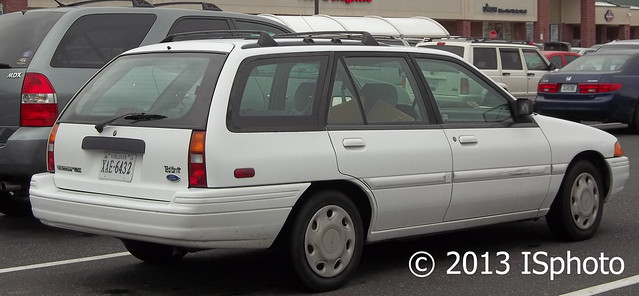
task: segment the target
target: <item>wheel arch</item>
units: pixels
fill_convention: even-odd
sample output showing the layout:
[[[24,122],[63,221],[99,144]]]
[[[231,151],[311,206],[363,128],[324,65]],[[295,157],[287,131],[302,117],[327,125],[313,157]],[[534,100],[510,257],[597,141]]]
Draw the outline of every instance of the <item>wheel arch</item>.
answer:
[[[611,184],[611,172],[602,154],[596,151],[588,150],[590,151],[584,151],[576,155],[572,160],[568,166],[567,171],[569,171],[577,162],[582,161],[587,161],[593,164],[601,174],[601,178],[603,183],[605,195],[604,200],[605,202],[609,196],[609,192]]]
[[[328,181],[322,181],[312,182],[311,184],[296,202],[288,216],[284,225],[278,234],[273,244],[273,247],[280,246],[286,235],[291,228],[293,221],[304,203],[308,201],[316,193],[325,190],[335,190],[344,193],[355,205],[358,209],[362,220],[364,235],[363,240],[366,241],[368,230],[372,222],[373,208],[372,201],[363,188],[351,181],[345,180],[330,180]]]

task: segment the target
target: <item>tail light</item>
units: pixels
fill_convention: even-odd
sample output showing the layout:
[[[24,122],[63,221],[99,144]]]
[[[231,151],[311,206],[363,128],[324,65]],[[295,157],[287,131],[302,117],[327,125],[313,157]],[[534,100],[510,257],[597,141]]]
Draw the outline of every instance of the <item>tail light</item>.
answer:
[[[609,92],[619,90],[622,86],[621,84],[615,83],[580,83],[579,86],[579,92],[582,93],[594,93]]]
[[[58,107],[56,93],[47,77],[42,74],[36,73],[26,73],[22,88],[22,96],[20,116],[20,122],[21,126],[52,126],[58,115]]]
[[[469,94],[469,82],[468,78],[461,78],[460,83],[460,94]]]
[[[189,153],[188,157],[189,161],[189,183],[190,187],[207,187],[206,167],[205,158],[205,137],[206,133],[203,131],[193,131],[191,136],[189,148]]]
[[[54,173],[55,171],[54,149],[55,140],[59,124],[55,124],[52,128],[48,139],[47,150],[47,156],[46,160],[47,164],[47,169],[49,172]]]
[[[559,88],[559,84],[557,83],[539,83],[538,86],[538,92],[541,93],[554,93],[558,92]]]

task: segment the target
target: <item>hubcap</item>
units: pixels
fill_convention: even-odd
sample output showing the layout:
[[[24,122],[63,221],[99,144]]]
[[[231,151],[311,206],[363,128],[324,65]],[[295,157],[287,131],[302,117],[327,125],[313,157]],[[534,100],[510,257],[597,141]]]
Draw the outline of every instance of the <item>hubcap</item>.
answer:
[[[571,191],[571,210],[572,218],[576,226],[581,229],[587,229],[593,225],[598,215],[599,209],[599,200],[600,198],[597,184],[592,175],[587,173],[583,173],[578,176],[573,184]]]
[[[307,261],[309,265],[316,274],[323,277],[332,277],[338,275],[347,267],[353,256],[355,240],[355,230],[350,215],[343,208],[333,205],[329,205],[324,207],[317,211],[310,221],[305,234],[305,252]]]

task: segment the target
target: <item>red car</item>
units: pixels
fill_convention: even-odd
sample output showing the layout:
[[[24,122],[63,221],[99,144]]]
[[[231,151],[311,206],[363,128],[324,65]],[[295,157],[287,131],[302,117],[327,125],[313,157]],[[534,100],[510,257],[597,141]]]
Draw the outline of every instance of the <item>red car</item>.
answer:
[[[542,52],[550,62],[551,62],[555,65],[557,69],[561,69],[562,68],[569,63],[581,56],[580,54],[566,51],[542,51]]]

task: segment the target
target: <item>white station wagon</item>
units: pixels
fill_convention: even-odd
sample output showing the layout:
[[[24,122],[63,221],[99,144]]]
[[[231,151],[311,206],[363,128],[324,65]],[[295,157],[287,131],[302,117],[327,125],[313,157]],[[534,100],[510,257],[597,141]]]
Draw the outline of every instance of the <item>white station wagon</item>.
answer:
[[[604,202],[623,189],[629,174],[629,163],[615,137],[600,130],[573,122],[532,114],[531,100],[514,98],[476,68],[452,54],[430,49],[385,46],[365,32],[338,35],[322,33],[276,36],[268,35],[161,43],[128,51],[109,63],[82,88],[60,116],[51,133],[48,146],[48,173],[37,174],[31,181],[31,199],[34,215],[48,225],[120,238],[133,256],[150,263],[172,263],[190,251],[215,248],[282,248],[302,286],[313,291],[333,290],[343,285],[356,270],[365,243],[520,220],[545,218],[552,231],[565,240],[584,240],[594,235],[602,218]]]

